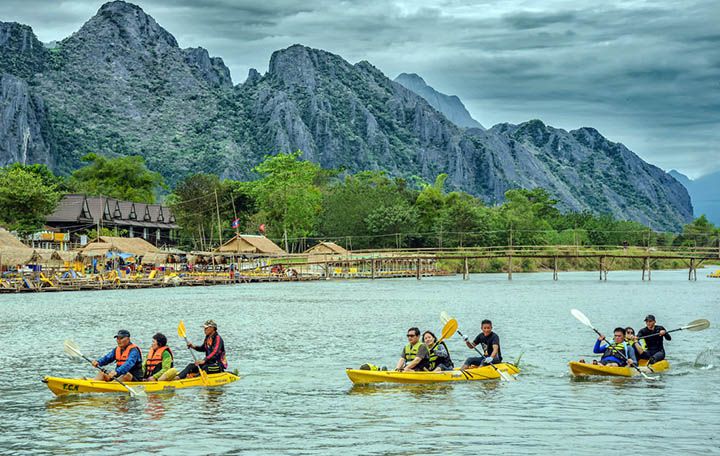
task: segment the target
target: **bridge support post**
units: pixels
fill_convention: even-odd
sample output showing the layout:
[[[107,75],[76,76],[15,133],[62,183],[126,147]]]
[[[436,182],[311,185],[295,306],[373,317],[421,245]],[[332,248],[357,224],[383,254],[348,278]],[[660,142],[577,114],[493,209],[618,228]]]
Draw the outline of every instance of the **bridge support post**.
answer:
[[[324,264],[325,280],[330,280],[330,266],[328,262],[326,261]]]
[[[508,280],[512,281],[512,265],[513,267],[512,255],[508,256]]]
[[[694,258],[690,258],[690,264],[688,277],[688,281],[697,280],[696,267]]]
[[[468,259],[466,256],[464,259],[463,279],[464,280],[469,280],[469,268]]]
[[[646,270],[647,272],[647,280],[651,282],[651,272],[650,261],[649,257],[645,257],[643,263],[643,267],[642,278],[643,282],[645,280]]]
[[[371,278],[373,281],[376,277],[376,261],[375,259],[371,259]]]
[[[558,258],[556,255],[553,260],[553,280],[556,281],[557,281],[559,277],[558,272]]]
[[[416,261],[416,276],[417,280],[421,280],[421,261],[422,260],[418,259]]]

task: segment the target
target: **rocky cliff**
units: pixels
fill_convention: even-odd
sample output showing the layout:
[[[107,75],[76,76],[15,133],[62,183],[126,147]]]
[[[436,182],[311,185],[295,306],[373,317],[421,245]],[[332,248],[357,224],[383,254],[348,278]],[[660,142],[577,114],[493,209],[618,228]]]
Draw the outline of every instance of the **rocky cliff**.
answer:
[[[28,27],[3,24],[0,30],[11,30],[13,38],[3,40],[0,72],[13,75],[3,79],[3,99],[12,99],[14,122],[3,114],[0,164],[20,160],[48,163],[65,173],[78,166],[80,157],[88,152],[143,155],[151,168],[161,172],[170,183],[193,172],[211,172],[233,178],[252,178],[252,169],[266,154],[301,149],[307,158],[326,166],[356,171],[379,168],[397,176],[418,176],[431,182],[438,173],[447,173],[449,186],[476,194],[490,203],[500,201],[507,188],[545,186],[561,200],[563,208],[611,213],[618,217],[638,220],[657,228],[676,228],[691,217],[692,211],[685,189],[662,171],[646,163],[620,144],[612,143],[590,128],[567,132],[533,121],[518,125],[498,125],[488,130],[459,127],[421,96],[389,79],[369,62],[350,63],[334,54],[297,45],[273,53],[266,75],[252,70],[243,84],[233,87],[228,69],[219,58],[211,57],[203,48],[181,49],[172,35],[135,5],[119,1],[107,3],[77,32],[49,49],[41,48]]]
[[[484,129],[484,127],[472,117],[460,99],[460,98],[454,95],[447,95],[437,91],[432,87],[426,84],[423,78],[414,73],[402,73],[396,77],[394,81],[400,84],[424,98],[430,105],[441,113],[452,122],[461,127],[466,128],[475,128]]]

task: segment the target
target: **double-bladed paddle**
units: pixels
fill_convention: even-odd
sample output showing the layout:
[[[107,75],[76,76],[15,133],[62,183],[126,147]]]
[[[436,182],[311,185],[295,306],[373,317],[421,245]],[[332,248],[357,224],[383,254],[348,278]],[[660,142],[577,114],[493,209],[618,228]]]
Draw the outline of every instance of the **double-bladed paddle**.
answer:
[[[177,330],[178,336],[184,340],[188,344],[189,344],[186,333],[184,322],[181,320],[179,323]],[[198,368],[199,372],[204,385],[205,386],[209,386],[209,381],[207,372],[203,370],[199,365]],[[193,349],[188,347],[191,353],[194,362],[197,362],[197,359]]]
[[[493,364],[488,364],[497,371],[501,378],[506,381],[516,381],[516,379],[507,373],[503,371],[498,368]],[[456,321],[450,318],[448,314],[444,310],[440,315],[442,321],[446,322],[451,321]],[[461,331],[457,329],[457,322],[455,328],[456,332],[460,337],[465,338]],[[486,357],[486,355],[475,347],[474,346],[475,351],[481,355]]]
[[[588,317],[583,314],[582,312],[577,309],[571,309],[571,314],[579,321],[586,326],[592,329],[598,336],[603,337],[601,333],[594,327]],[[631,366],[636,369],[646,380],[657,380],[657,378],[649,376],[642,371],[635,363]],[[615,351],[616,354],[627,362],[628,360],[626,356],[622,353]],[[610,342],[606,340],[606,342],[610,347]]]
[[[106,370],[99,366],[94,366],[92,360],[87,357],[80,351],[79,346],[70,340],[64,340],[64,350],[70,357],[78,359],[83,359],[99,370],[107,375],[108,373]],[[142,388],[134,389],[119,379],[115,377],[111,380],[115,381],[124,387],[130,393],[131,397],[141,396],[143,397],[147,395]]]
[[[669,333],[685,330],[692,331],[701,331],[709,328],[710,324],[709,320],[703,319],[699,319],[691,322],[684,326],[672,330],[666,331],[666,334]],[[659,335],[659,333],[655,333],[646,336],[638,337],[638,339],[644,339]]]

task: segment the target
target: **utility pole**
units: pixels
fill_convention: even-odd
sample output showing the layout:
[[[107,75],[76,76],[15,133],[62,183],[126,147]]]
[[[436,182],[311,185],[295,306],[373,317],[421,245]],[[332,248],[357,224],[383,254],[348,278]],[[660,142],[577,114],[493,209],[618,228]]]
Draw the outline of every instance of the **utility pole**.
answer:
[[[218,197],[217,193],[217,189],[214,190],[214,191],[216,203],[216,210],[218,222],[218,227],[219,241],[221,247],[223,243],[222,237],[221,224],[219,209]]]

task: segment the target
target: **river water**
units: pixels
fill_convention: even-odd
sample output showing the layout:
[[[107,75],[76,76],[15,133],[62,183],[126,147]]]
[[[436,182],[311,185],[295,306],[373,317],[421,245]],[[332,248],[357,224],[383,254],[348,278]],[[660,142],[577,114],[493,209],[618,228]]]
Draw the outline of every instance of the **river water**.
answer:
[[[641,282],[639,272],[610,272],[608,282],[598,282],[596,273],[561,273],[559,282],[552,282],[550,274],[516,274],[510,283],[504,275],[478,274],[463,282],[459,276],[417,280],[340,281],[93,292],[0,295],[0,411],[2,419],[0,453],[89,454],[145,451],[161,454],[437,454],[482,453],[505,454],[598,454],[652,452],[679,454],[719,453],[720,425],[720,280],[706,278],[707,269],[700,271],[697,282],[687,282],[687,271],[653,271],[652,282]],[[55,398],[40,380],[46,375],[73,377],[95,374],[89,366],[72,362],[63,354],[63,339],[72,338],[91,356],[98,357],[114,346],[113,334],[120,328],[129,329],[145,353],[156,330],[167,334],[181,366],[191,359],[175,334],[178,320],[185,320],[191,340],[200,341],[202,321],[214,318],[225,341],[231,367],[240,369],[242,380],[217,390],[189,389],[135,400],[119,394]],[[409,325],[440,332],[439,314],[444,309],[458,320],[462,330],[474,337],[483,318],[493,319],[507,361],[522,354],[520,381],[353,387],[343,369],[369,362],[391,366],[397,361]],[[668,330],[698,318],[708,318],[713,326],[704,332],[678,332],[666,346],[673,369],[653,383],[642,379],[577,381],[570,378],[566,362],[581,356],[590,359],[595,336],[570,315],[570,308],[580,308],[600,330],[609,332],[617,325],[633,325],[639,330],[645,315],[652,312]],[[456,335],[448,344],[457,365],[470,353]]]

